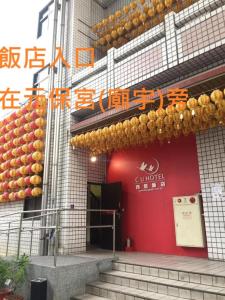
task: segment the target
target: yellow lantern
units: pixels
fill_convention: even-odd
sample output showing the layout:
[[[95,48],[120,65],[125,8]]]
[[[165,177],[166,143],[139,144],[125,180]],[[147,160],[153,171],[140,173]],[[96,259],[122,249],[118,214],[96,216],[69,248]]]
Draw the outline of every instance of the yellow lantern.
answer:
[[[34,187],[36,188],[33,188],[31,192],[32,196],[36,197],[41,195],[42,193],[42,189],[38,187]]]
[[[137,5],[136,1],[134,1],[130,3],[130,8],[134,10],[135,8],[136,10]]]
[[[42,152],[37,151],[32,154],[32,158],[36,161],[41,161],[43,158]]]
[[[192,110],[193,109],[194,109],[198,106],[198,102],[197,99],[193,98],[190,98],[187,102],[187,107]]]
[[[198,98],[198,102],[200,106],[204,106],[209,104],[210,102],[210,97],[208,95],[204,94],[202,95]]]
[[[178,102],[176,105],[176,110],[179,112],[183,112],[186,108],[187,104],[185,102],[181,101],[182,102]]]
[[[19,171],[21,175],[26,175],[27,174],[27,170],[26,166],[23,166],[19,168]]]
[[[118,27],[117,32],[119,36],[122,36],[124,32],[124,31],[123,27]]]
[[[213,103],[211,103],[207,104],[204,108],[204,113],[209,116],[211,116],[215,113],[216,107]]]
[[[25,181],[23,177],[20,178],[16,181],[18,182],[16,182],[19,187],[24,187],[26,185]]]
[[[156,117],[156,112],[153,110],[151,110],[148,114],[149,121],[150,120],[156,120],[157,116]]]
[[[157,117],[161,117],[161,118],[165,117],[166,113],[165,109],[161,108],[157,110],[156,111],[156,115]]]
[[[24,153],[28,153],[29,152],[29,148],[27,144],[25,144],[22,146],[22,150]]]
[[[165,8],[163,2],[161,2],[157,4],[156,9],[158,13],[162,13]]]
[[[16,196],[14,192],[11,192],[9,195],[9,200],[11,201],[15,201],[16,200]]]
[[[149,120],[147,115],[145,114],[141,114],[139,118],[140,123],[143,124],[147,124],[147,123]]]
[[[136,18],[133,19],[132,22],[135,27],[137,27],[140,23],[140,19],[136,17]]]
[[[147,126],[149,130],[151,130],[155,128],[156,126],[155,120],[152,120],[152,119],[148,121]]]
[[[137,117],[133,117],[133,119],[132,117],[130,121],[132,126],[135,126],[139,125],[139,121]]]
[[[144,13],[142,13],[139,18],[142,23],[146,23],[145,22],[147,19],[147,15]]]
[[[113,39],[117,39],[118,38],[118,34],[116,30],[113,30],[111,33],[111,35]]]
[[[176,111],[176,110],[175,106],[171,105],[170,105],[168,106],[167,106],[166,110],[166,114],[169,115],[171,115],[175,113]]]
[[[24,190],[19,190],[21,191],[17,192],[18,198],[21,199],[25,199],[26,195]]]
[[[221,101],[223,98],[223,92],[217,89],[218,90],[215,90],[212,92],[210,96],[212,101],[216,103]]]
[[[123,123],[123,127],[124,129],[132,127],[131,126],[131,124],[129,120],[125,120]]]
[[[120,18],[122,15],[121,11],[116,11],[115,14],[116,18]]]
[[[127,14],[128,14],[128,13],[130,9],[130,7],[128,6],[124,6],[123,9],[124,13]]]
[[[39,185],[41,183],[42,179],[40,176],[36,175],[32,176],[31,176],[30,180],[31,184],[35,185]]]
[[[133,25],[131,21],[127,21],[129,22],[126,22],[124,26],[127,32],[128,31],[129,32],[132,28]]]
[[[37,141],[34,141],[33,146],[36,150],[42,150],[44,146],[44,145],[43,141],[39,140],[35,140]]]
[[[158,117],[156,121],[156,126],[159,128],[163,128],[164,122],[163,123],[163,118],[162,117]]]
[[[41,164],[37,163],[36,163],[32,165],[31,168],[33,173],[37,174],[41,172],[42,172],[43,168],[43,166]]]
[[[34,132],[34,135],[38,138],[42,138],[44,135],[44,130],[40,129],[36,129]]]
[[[173,123],[173,119],[172,115],[169,115],[165,117],[164,120],[163,119],[165,125],[168,126],[172,125]]]
[[[105,37],[105,38],[108,43],[111,42],[112,38],[110,34],[107,34]]]
[[[173,0],[165,0],[165,5],[167,8],[171,8],[173,4]]]
[[[155,16],[156,12],[155,8],[153,6],[149,8],[148,12],[148,16],[152,18],[153,17]]]

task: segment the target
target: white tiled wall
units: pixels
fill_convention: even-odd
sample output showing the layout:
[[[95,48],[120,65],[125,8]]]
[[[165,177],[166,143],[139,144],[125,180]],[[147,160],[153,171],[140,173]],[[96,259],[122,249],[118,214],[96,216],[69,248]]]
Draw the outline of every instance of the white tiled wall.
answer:
[[[210,130],[205,133],[200,134],[196,136],[201,184],[206,230],[209,258],[217,260],[225,260],[225,128],[216,128]]]

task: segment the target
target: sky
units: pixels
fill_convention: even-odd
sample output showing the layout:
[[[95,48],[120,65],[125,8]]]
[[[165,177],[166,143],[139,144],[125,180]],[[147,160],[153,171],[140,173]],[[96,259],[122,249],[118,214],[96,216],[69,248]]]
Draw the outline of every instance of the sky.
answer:
[[[25,48],[29,48],[33,47],[37,45],[36,38],[37,32],[38,14],[40,10],[46,2],[46,0],[8,0],[4,1],[1,1],[0,12],[0,49],[3,47],[21,47],[21,58],[23,55],[23,51],[25,51]],[[38,69],[12,69],[0,68],[0,91],[4,91],[5,89],[9,88],[13,90],[21,91],[22,95],[25,88],[32,87],[33,75]],[[8,114],[13,110],[3,110],[0,104],[0,118],[2,119],[3,115]],[[21,101],[23,98],[21,95]]]

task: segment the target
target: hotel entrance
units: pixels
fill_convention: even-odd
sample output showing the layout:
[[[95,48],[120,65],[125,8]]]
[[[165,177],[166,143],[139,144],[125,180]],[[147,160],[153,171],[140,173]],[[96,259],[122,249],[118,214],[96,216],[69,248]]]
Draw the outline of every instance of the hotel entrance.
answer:
[[[87,210],[98,210],[96,211],[89,211],[87,215],[87,226],[105,226],[113,224],[113,215],[109,210],[116,210],[116,250],[122,250],[123,246],[122,245],[121,231],[122,217],[121,201],[122,197],[122,187],[121,182],[114,182],[109,184],[101,183],[88,183],[87,198]],[[113,232],[112,228],[87,228],[87,247],[91,249],[95,248],[112,250],[113,246]]]

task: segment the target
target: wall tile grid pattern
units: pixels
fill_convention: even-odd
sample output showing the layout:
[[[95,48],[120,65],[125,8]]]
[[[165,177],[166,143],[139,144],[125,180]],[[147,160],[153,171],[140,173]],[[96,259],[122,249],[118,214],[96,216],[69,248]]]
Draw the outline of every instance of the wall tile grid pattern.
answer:
[[[207,131],[206,133],[198,134],[196,138],[197,144],[198,157],[202,192],[206,230],[208,249],[208,254],[210,259],[221,260],[225,260],[225,128],[217,128]]]

